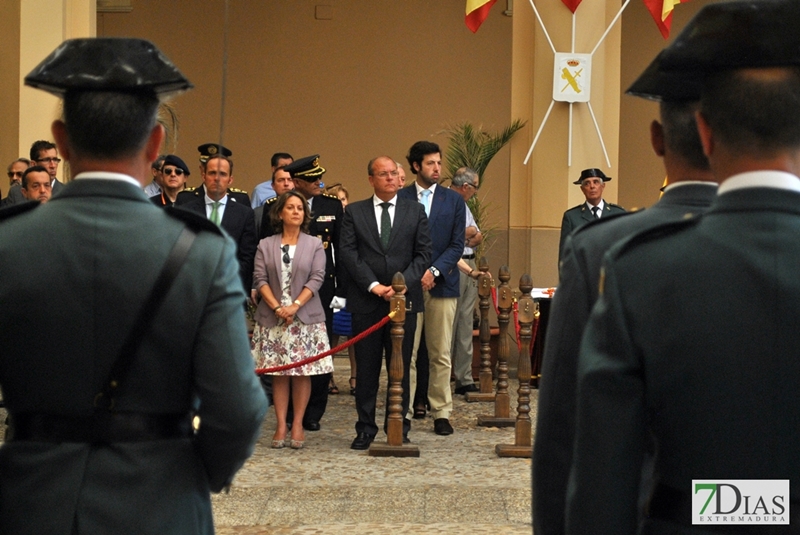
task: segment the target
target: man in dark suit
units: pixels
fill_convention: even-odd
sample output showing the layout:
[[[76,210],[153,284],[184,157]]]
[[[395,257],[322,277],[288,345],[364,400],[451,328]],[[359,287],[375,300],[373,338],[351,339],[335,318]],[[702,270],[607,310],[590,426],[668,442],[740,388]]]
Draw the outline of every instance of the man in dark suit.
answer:
[[[253,212],[249,205],[241,203],[228,194],[228,189],[233,180],[233,161],[225,156],[217,155],[203,162],[200,167],[204,188],[196,190],[207,192],[201,198],[198,194],[189,202],[178,205],[178,208],[195,212],[207,218],[225,230],[237,244],[237,257],[239,261],[241,278],[244,289],[249,295],[252,285],[253,265],[257,242]]]
[[[64,98],[63,119],[52,123],[54,138],[76,177],[45,205],[31,203],[7,208],[0,223],[0,262],[2,266],[0,321],[0,382],[11,422],[10,439],[0,447],[0,534],[65,533],[214,533],[210,495],[226,487],[251,453],[268,406],[253,371],[233,242],[215,227],[192,213],[157,209],[141,190],[165,133],[155,119],[160,95],[192,87],[150,42],[134,39],[76,39],[66,41],[26,77],[26,85],[43,88]],[[166,291],[153,291],[168,259],[180,268]],[[172,259],[175,243],[193,239],[184,258]],[[155,309],[146,306],[150,293],[165,297]],[[140,324],[136,318],[153,310],[151,321]],[[112,375],[117,363],[125,363],[127,371]],[[192,432],[191,419],[196,415],[201,424]],[[30,336],[29,325],[37,325],[37,336]],[[159,229],[156,234],[140,232],[142,228]],[[50,240],[31,239],[46,233]]]
[[[800,393],[796,379],[800,374],[800,281],[796,275],[800,254],[800,62],[800,3],[795,0],[749,1],[707,4],[660,57],[665,70],[701,79],[698,131],[712,171],[719,180],[718,194],[706,214],[643,232],[615,245],[605,256],[599,296],[586,329],[579,358],[576,441],[567,506],[567,533],[627,534],[636,532],[642,459],[651,436],[655,443],[655,488],[641,532],[655,534],[728,532],[747,533],[797,533],[800,522],[800,457],[796,454],[800,436]],[[746,480],[789,480],[784,490],[758,488]],[[731,487],[721,485],[738,479],[738,501]],[[789,525],[763,525],[765,520]]]
[[[199,158],[201,173],[205,163],[212,157],[222,156],[228,158],[232,157],[232,151],[226,147],[215,143],[206,143],[197,147],[197,150],[201,153]],[[191,202],[198,197],[202,198],[205,194],[205,187],[203,183],[198,187],[187,187],[177,195],[175,204],[179,205]],[[227,188],[228,195],[236,201],[250,207],[251,200],[246,191],[236,188]]]
[[[299,159],[283,167],[283,171],[291,176],[295,188],[308,202],[312,216],[308,233],[317,237],[322,241],[326,257],[325,279],[319,291],[319,295],[326,317],[326,327],[330,343],[333,335],[333,311],[330,304],[336,292],[337,267],[333,255],[338,254],[343,208],[338,198],[322,193],[321,180],[326,170],[319,165],[319,154]],[[311,375],[312,391],[304,417],[303,425],[306,430],[317,431],[321,428],[320,421],[326,409],[328,398],[328,387],[332,374]],[[266,221],[262,219],[260,240],[275,233],[269,222],[269,209],[265,207]]]
[[[58,151],[55,144],[46,140],[38,140],[31,145],[30,152],[30,157],[33,164],[44,166],[47,170],[51,178],[51,187],[53,196],[58,194],[65,185],[58,180],[57,176],[58,167],[61,160],[58,155]]]
[[[429,265],[431,244],[427,219],[423,208],[418,202],[400,198],[396,195],[400,185],[396,164],[390,157],[384,156],[373,159],[368,165],[369,181],[375,192],[374,196],[365,200],[349,204],[342,223],[339,259],[348,273],[347,296],[348,309],[352,311],[353,332],[363,332],[389,313],[389,303],[394,294],[391,284],[395,273],[402,272],[407,286],[405,333],[402,347],[404,370],[403,381],[402,414],[407,414],[409,402],[408,377],[417,313],[423,311],[423,302],[421,284],[422,275]],[[388,361],[392,353],[391,322],[354,345],[358,374],[355,399],[358,418],[355,428],[357,435],[351,445],[352,449],[363,450],[368,448],[378,431],[375,417],[377,396],[382,359],[385,352]],[[404,417],[403,428],[404,440],[408,440],[410,421]]]
[[[601,169],[592,168],[583,170],[579,178],[572,184],[579,185],[585,197],[585,202],[566,211],[563,216],[562,220],[559,247],[559,261],[561,260],[566,239],[573,231],[591,221],[626,211],[616,204],[606,202],[602,197],[606,181],[612,181],[611,177],[606,176]]]
[[[411,146],[407,158],[411,172],[416,175],[415,183],[397,192],[399,197],[419,202],[423,205],[428,216],[432,245],[431,262],[422,276],[421,282],[424,295],[423,335],[428,354],[428,400],[434,420],[434,432],[439,435],[449,435],[454,432],[449,420],[453,405],[450,379],[452,370],[451,351],[454,322],[460,290],[460,275],[456,266],[462,256],[465,240],[464,223],[466,219],[466,206],[462,197],[451,189],[437,186],[441,170],[441,152],[437,144],[426,141],[420,141]],[[412,357],[411,389],[416,389],[415,357]]]
[[[634,233],[706,211],[715,197],[717,186],[701,146],[694,115],[700,103],[676,98],[670,93],[672,100],[660,102],[661,122],[653,121],[651,125],[651,142],[655,153],[663,158],[669,184],[660,200],[651,208],[634,213],[604,218],[584,225],[567,238],[562,256],[559,287],[554,297],[548,328],[540,383],[535,447],[533,460],[534,522],[537,535],[563,534],[567,484],[572,457],[575,423],[575,404],[578,355],[581,337],[596,299],[601,263],[604,253],[616,242]],[[693,80],[677,80],[662,73],[657,59],[634,84],[628,92],[638,94],[645,90],[648,97],[661,99],[671,80],[674,86],[690,88]]]

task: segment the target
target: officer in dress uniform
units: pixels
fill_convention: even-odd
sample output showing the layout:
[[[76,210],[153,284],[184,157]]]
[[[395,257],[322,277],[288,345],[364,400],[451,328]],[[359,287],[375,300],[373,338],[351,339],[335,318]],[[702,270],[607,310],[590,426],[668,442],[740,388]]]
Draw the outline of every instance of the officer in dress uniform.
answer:
[[[338,248],[343,209],[341,202],[337,197],[323,193],[322,175],[327,171],[319,165],[319,155],[312,155],[295,161],[285,166],[284,170],[290,173],[295,185],[295,189],[305,197],[311,209],[312,217],[309,228],[309,234],[317,237],[322,241],[326,256],[326,267],[325,280],[319,291],[319,295],[326,314],[326,326],[330,341],[332,337],[333,310],[329,306],[336,294],[336,264],[333,257]],[[315,431],[320,429],[320,421],[326,409],[330,374],[312,376],[312,391],[303,424],[306,430]],[[268,221],[262,220],[260,240],[275,233]],[[269,209],[265,206],[264,217],[268,220]]]
[[[207,143],[197,147],[200,154],[199,160],[201,164],[201,170],[210,157],[218,155],[230,158],[233,154],[231,150],[219,144],[211,143]],[[186,187],[183,191],[179,193],[176,199],[176,205],[180,205],[191,201],[196,198],[204,198],[205,193],[203,184],[197,187]],[[246,206],[250,206],[251,202],[249,196],[246,191],[236,188],[228,188],[228,193],[229,197],[236,202],[242,203]]]
[[[567,237],[574,230],[595,219],[619,213],[624,213],[625,209],[615,204],[605,201],[602,197],[606,181],[607,183],[613,179],[605,175],[602,170],[594,168],[582,170],[580,177],[572,184],[579,185],[586,199],[584,203],[565,211],[562,221],[559,248],[559,259],[560,261],[563,246]]]
[[[165,133],[155,119],[160,98],[192,86],[152,43],[143,40],[106,38],[66,40],[25,78],[25,84],[63,97],[63,118],[52,122],[53,137],[76,177],[46,204],[27,203],[10,207],[0,215],[0,302],[0,382],[10,418],[9,438],[0,448],[0,533],[210,534],[214,532],[210,493],[225,488],[252,452],[268,405],[254,372],[242,306],[244,300],[233,241],[211,223],[191,213],[153,206],[142,190]],[[36,325],[37,337],[22,327]],[[159,228],[159,233],[141,233],[142,229]]]

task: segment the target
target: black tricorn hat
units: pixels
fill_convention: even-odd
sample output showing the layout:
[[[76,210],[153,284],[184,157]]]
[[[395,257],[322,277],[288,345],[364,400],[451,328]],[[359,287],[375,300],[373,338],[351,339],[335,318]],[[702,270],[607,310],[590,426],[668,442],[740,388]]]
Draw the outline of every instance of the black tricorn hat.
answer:
[[[659,55],[660,69],[667,73],[679,73],[696,78],[696,88],[682,88],[678,94],[686,99],[695,100],[699,99],[703,81],[710,74],[721,71],[744,68],[761,68],[800,65],[800,0],[743,0],[708,5],[703,7],[687,25],[672,44]],[[668,101],[672,98],[674,92],[662,92],[661,98]]]
[[[289,172],[292,178],[299,178],[309,182],[313,182],[319,179],[326,171],[325,169],[319,166],[319,154],[314,155],[298,159],[284,167],[285,171]]]
[[[194,87],[175,66],[172,62],[165,57],[155,45],[146,40],[126,38],[83,38],[66,40],[25,77],[25,84],[48,92],[61,97],[68,91],[111,91],[141,93],[150,92],[158,96],[165,96]]]
[[[600,169],[594,168],[582,170],[580,177],[577,181],[572,183],[576,185],[581,185],[584,179],[594,177],[601,178],[603,182],[607,182],[613,179],[605,175]]]
[[[703,77],[692,72],[670,71],[664,71],[661,64],[661,59],[665,51],[662,50],[659,54],[628,89],[625,94],[646,98],[651,100],[675,102],[682,101],[695,101],[699,99]]]
[[[197,149],[200,153],[200,162],[204,163],[208,161],[211,157],[218,156],[228,157],[232,156],[232,151],[229,149],[219,144],[213,143],[207,143],[197,147]]]

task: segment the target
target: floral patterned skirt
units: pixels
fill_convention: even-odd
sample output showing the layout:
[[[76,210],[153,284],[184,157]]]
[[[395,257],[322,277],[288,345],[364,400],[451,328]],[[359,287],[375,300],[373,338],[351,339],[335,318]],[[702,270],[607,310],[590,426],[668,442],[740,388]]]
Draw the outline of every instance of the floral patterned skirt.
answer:
[[[290,326],[282,322],[270,329],[258,324],[254,327],[251,350],[257,369],[275,367],[295,363],[305,359],[325,352],[330,349],[326,330],[324,322],[305,325],[296,316]],[[270,375],[305,376],[330,373],[334,370],[332,356],[327,356],[322,359],[298,367],[265,374]]]

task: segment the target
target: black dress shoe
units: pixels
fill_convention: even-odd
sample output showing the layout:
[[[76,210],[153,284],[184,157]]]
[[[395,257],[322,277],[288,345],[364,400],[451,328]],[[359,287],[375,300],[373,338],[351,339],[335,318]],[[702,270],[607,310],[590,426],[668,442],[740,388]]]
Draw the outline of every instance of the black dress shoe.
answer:
[[[358,433],[357,437],[353,441],[351,445],[351,449],[358,450],[364,450],[368,449],[371,443],[374,439],[374,437],[366,433]]]
[[[309,420],[307,421],[303,421],[303,427],[305,430],[312,431],[319,431],[321,428],[321,424],[317,421]]]
[[[463,386],[455,388],[455,393],[458,395],[463,395],[469,392],[480,392],[480,388],[473,383],[468,385]]]
[[[402,440],[403,444],[407,444],[411,442],[407,435],[404,435]]]
[[[454,430],[447,418],[439,418],[434,420],[434,432],[438,435],[442,435],[444,436],[453,434]]]

